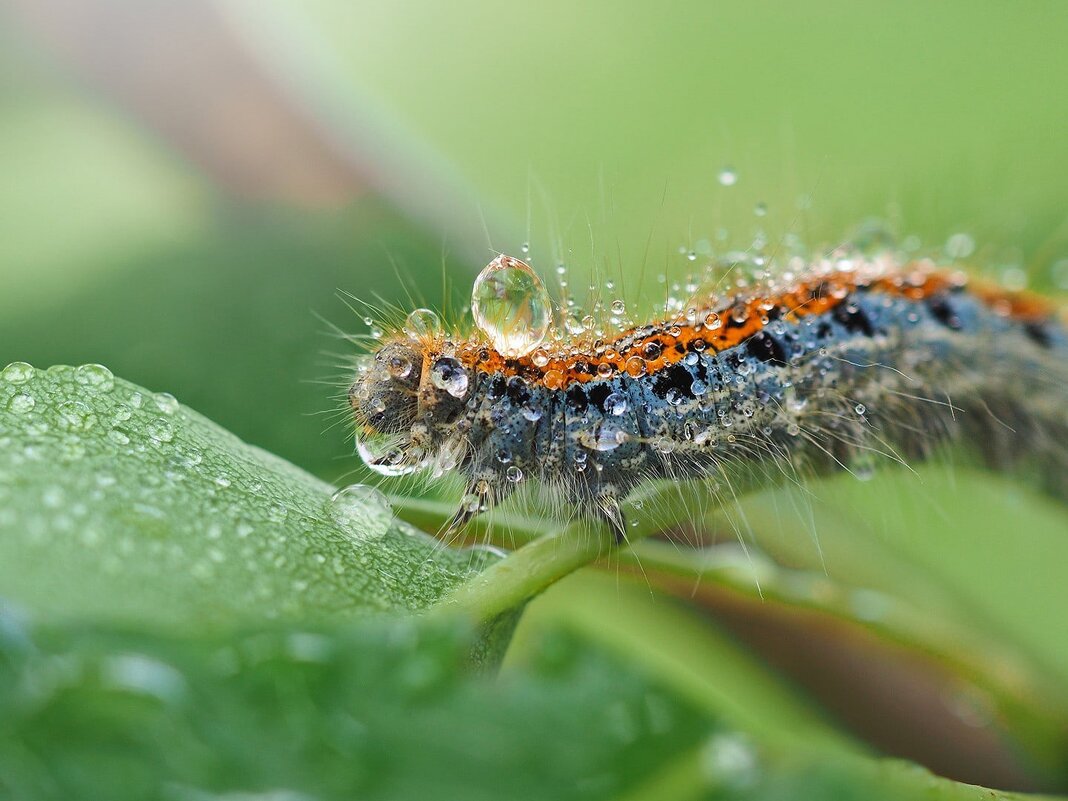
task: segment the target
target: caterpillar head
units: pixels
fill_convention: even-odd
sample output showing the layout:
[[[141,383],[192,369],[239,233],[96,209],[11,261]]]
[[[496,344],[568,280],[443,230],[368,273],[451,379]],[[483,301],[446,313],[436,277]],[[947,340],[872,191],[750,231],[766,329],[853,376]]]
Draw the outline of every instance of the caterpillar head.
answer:
[[[457,359],[443,354],[441,346],[410,338],[389,341],[363,363],[347,395],[356,423],[357,447],[364,461],[379,472],[393,475],[411,472],[424,466],[437,455],[461,413],[473,388],[471,371]]]

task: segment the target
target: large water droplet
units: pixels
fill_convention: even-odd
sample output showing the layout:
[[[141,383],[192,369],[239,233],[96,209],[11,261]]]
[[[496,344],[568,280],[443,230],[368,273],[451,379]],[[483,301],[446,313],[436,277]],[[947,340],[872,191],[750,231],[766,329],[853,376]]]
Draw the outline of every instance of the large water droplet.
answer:
[[[353,484],[335,492],[330,500],[329,513],[332,520],[347,531],[352,537],[362,539],[376,539],[384,535],[388,529],[393,515],[392,506],[383,493],[373,486],[361,484]]]
[[[551,317],[551,299],[540,278],[525,262],[502,254],[485,267],[475,281],[472,292],[472,310],[476,325],[489,337],[496,350],[508,357],[520,357],[529,353],[541,344],[547,334]]]

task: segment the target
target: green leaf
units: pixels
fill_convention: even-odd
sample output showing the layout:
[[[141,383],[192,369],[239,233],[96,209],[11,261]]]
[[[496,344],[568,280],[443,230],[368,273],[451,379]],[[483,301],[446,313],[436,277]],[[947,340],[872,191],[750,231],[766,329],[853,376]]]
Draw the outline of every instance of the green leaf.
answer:
[[[803,746],[787,749],[742,732],[719,715],[677,695],[642,670],[558,628],[542,634],[526,662],[495,681],[463,671],[473,634],[468,627],[436,620],[290,629],[262,627],[224,635],[145,635],[104,628],[78,629],[30,625],[0,614],[0,795],[17,799],[87,798],[136,799],[427,799],[739,799],[808,798],[863,799],[997,799],[1011,796],[937,779],[919,768]]]
[[[375,489],[359,487],[332,501],[332,487],[283,461],[242,442],[165,394],[155,394],[116,379],[103,366],[55,367],[43,372],[16,362],[0,374],[0,592],[11,601],[50,617],[98,619],[188,627],[276,618],[313,620],[346,619],[370,613],[424,609],[496,557],[484,549],[453,550],[392,517],[387,501]]]

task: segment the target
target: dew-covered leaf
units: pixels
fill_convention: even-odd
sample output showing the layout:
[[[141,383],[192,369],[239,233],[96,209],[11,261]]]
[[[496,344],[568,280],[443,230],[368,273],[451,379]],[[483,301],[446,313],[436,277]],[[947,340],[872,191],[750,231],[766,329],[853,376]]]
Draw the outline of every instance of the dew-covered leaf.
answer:
[[[287,463],[238,440],[166,394],[150,392],[116,379],[103,366],[55,367],[44,371],[16,362],[0,372],[0,596],[37,613],[63,618],[86,618],[188,626],[266,618],[333,619],[374,612],[425,608],[493,558],[485,550],[454,551],[393,518],[387,500],[372,487],[353,487],[332,498],[333,488]]]

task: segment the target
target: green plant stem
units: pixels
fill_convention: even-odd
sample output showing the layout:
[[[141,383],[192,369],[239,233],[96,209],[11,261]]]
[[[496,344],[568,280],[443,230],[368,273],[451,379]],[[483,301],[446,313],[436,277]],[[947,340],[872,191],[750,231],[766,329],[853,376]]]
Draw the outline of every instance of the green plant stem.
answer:
[[[678,503],[696,491],[694,487],[660,483],[651,485],[623,504],[623,515],[629,522],[625,542],[617,545],[607,525],[585,521],[574,522],[543,536],[535,537],[510,555],[457,588],[432,608],[467,613],[479,620],[485,621],[522,604],[568,574],[605,556],[618,555],[635,543],[678,522]],[[528,527],[523,525],[520,535],[526,538]],[[414,507],[425,515],[428,507]]]

